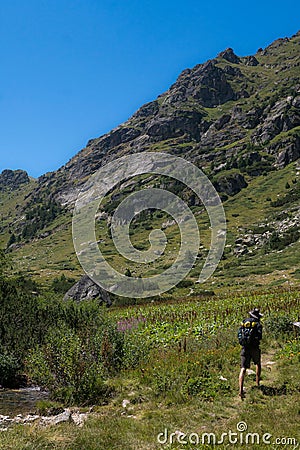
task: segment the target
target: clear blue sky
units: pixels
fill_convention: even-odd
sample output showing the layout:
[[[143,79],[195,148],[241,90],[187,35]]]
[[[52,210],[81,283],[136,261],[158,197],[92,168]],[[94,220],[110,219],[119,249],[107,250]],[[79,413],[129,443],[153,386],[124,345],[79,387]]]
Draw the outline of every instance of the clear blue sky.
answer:
[[[23,168],[35,177],[61,166],[84,146],[90,138],[100,136],[127,119],[140,105],[154,99],[174,82],[181,70],[211,58],[226,47],[233,47],[238,55],[252,54],[278,37],[290,36],[300,29],[300,4],[298,0],[273,1],[268,0],[245,2],[240,1],[159,0],[0,0],[0,127],[1,171],[5,168]]]

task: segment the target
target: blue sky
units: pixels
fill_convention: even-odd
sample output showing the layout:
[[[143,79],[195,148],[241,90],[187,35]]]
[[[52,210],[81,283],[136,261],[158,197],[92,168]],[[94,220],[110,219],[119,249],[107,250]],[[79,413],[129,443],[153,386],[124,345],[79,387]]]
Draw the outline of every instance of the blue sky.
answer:
[[[0,170],[22,168],[35,177],[58,168],[65,163],[85,145],[88,139],[100,136],[127,119],[140,105],[154,99],[171,85],[183,69],[205,61],[230,46],[240,55],[254,54],[259,47],[264,47],[277,38],[293,35],[299,29],[300,5],[299,0],[242,2],[238,1],[216,1],[123,0],[0,0],[0,122],[1,126],[0,143]]]

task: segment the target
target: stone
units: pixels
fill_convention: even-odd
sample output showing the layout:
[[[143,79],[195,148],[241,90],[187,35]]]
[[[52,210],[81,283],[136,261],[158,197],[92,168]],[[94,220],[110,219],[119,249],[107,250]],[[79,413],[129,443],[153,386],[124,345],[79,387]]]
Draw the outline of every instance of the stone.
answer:
[[[75,412],[71,414],[71,421],[74,422],[75,425],[81,428],[84,424],[87,419],[89,414],[87,413],[83,413]]]
[[[74,423],[77,427],[82,427],[87,419],[91,412],[91,408],[88,413],[81,413],[78,411],[72,411],[68,408],[59,413],[54,415],[42,416],[35,414],[29,414],[24,417],[20,414],[12,418],[8,416],[0,416],[0,431],[6,431],[10,427],[15,424],[24,425],[28,425],[36,422],[40,426],[52,426],[57,425],[64,422],[69,422]]]
[[[66,409],[63,413],[53,416],[42,416],[40,419],[40,425],[44,426],[55,425],[56,425],[63,422],[69,422],[71,419],[71,413],[70,409]]]
[[[222,376],[221,374],[219,377],[219,379],[222,381],[227,381],[227,378]]]
[[[86,300],[92,299],[99,298],[100,302],[104,303],[108,306],[110,306],[112,302],[109,293],[91,279],[87,275],[83,275],[79,281],[70,288],[64,296],[64,300],[72,299],[77,302],[80,302]]]
[[[231,117],[229,114],[224,114],[226,115],[221,116],[221,118],[217,120],[214,124],[214,127],[218,130],[222,129],[224,126],[225,125],[230,121]]]
[[[262,123],[258,126],[254,132],[251,137],[252,142],[256,145],[264,144],[271,140],[276,136],[283,131],[288,131],[291,129],[300,125],[300,111],[296,108],[292,106],[291,101],[286,98],[275,103],[275,104],[268,112]]]
[[[222,176],[214,183],[216,188],[218,192],[223,192],[229,195],[234,195],[241,191],[241,190],[249,185],[247,183],[243,176],[239,173],[235,173],[227,176]]]
[[[220,57],[230,62],[235,64],[239,64],[240,60],[239,58],[234,52],[232,48],[228,48],[217,55]]]
[[[276,163],[278,167],[282,168],[291,163],[299,159],[300,157],[300,136],[295,136],[289,139],[285,139],[276,145],[270,146],[270,150],[277,151],[276,154],[283,146],[283,150],[279,151],[277,158]]]
[[[243,58],[245,65],[250,66],[255,66],[259,65],[259,63],[257,59],[256,60],[255,56],[251,55],[252,56],[247,56],[244,58]]]
[[[130,400],[126,399],[125,398],[122,402],[122,407],[124,408],[128,408],[126,407],[130,404]]]

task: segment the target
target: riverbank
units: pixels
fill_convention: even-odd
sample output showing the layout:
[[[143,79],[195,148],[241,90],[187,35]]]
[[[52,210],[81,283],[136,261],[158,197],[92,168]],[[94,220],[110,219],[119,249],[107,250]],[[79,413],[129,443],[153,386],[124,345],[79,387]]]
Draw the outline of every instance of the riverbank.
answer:
[[[64,422],[72,423],[79,427],[83,426],[84,423],[88,416],[91,411],[86,413],[82,413],[78,410],[71,409],[67,408],[58,414],[47,416],[36,414],[29,414],[25,415],[19,414],[15,417],[11,417],[7,415],[0,415],[0,432],[10,431],[8,430],[14,425],[29,425],[34,424],[42,427],[47,426],[57,425]]]
[[[0,389],[0,416],[9,416],[11,417],[20,414],[28,414],[36,412],[36,403],[41,400],[44,400],[48,398],[48,392],[43,390],[38,387],[25,387],[27,388],[13,389]]]

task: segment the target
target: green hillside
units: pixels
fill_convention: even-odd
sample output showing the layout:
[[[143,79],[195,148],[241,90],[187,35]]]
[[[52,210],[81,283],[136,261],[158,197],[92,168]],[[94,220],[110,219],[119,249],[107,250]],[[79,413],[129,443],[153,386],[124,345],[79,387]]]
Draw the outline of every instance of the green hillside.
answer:
[[[10,418],[0,413],[0,448],[4,450],[43,449],[71,450],[132,449],[178,449],[232,448],[229,433],[239,431],[237,448],[245,448],[246,431],[252,433],[249,448],[297,448],[299,444],[299,365],[300,209],[300,89],[299,56],[300,32],[290,38],[280,39],[251,56],[239,57],[229,48],[208,62],[183,71],[173,85],[155,100],[141,107],[130,119],[107,134],[92,140],[64,166],[35,180],[22,171],[4,170],[0,176],[0,384],[4,389],[36,385],[46,389],[48,398],[37,404],[32,416]],[[180,228],[170,215],[154,207],[139,211],[130,223],[128,236],[137,250],[149,250],[149,234],[156,229],[163,230],[168,240],[164,251],[151,263],[132,262],[117,252],[112,239],[112,218],[117,208],[129,195],[152,188],[167,190],[183,201],[194,214],[200,233],[200,245],[195,262],[185,279],[165,293],[147,298],[127,298],[111,294],[111,304],[98,294],[82,301],[69,293],[70,287],[80,292],[83,272],[74,249],[72,233],[73,210],[78,194],[94,172],[122,156],[139,154],[164,152],[182,157],[204,171],[219,194],[226,214],[227,236],[221,260],[214,274],[203,284],[197,282],[208,253],[212,236],[208,214],[202,202],[188,186],[173,178],[146,172],[118,183],[110,189],[95,216],[95,239],[83,236],[95,253],[96,243],[111,266],[128,277],[148,277],[165,272],[176,260],[181,243]],[[236,333],[240,322],[254,306],[263,311],[262,376],[260,387],[255,387],[254,371],[247,373],[245,400],[238,397],[240,349]],[[60,414],[68,415],[64,424],[55,422]],[[157,438],[168,433],[165,444]],[[88,284],[89,295],[97,286]],[[183,432],[189,440],[183,444]],[[85,226],[90,217],[84,216]]]
[[[91,174],[105,164],[123,155],[146,151],[162,151],[180,156],[192,162],[206,173],[220,194],[227,217],[227,241],[224,257],[215,275],[203,286],[195,286],[196,290],[207,288],[216,290],[232,288],[268,286],[295,285],[299,283],[299,264],[297,257],[299,246],[299,207],[300,137],[299,56],[300,34],[291,38],[279,39],[266,48],[259,50],[255,56],[239,57],[229,48],[208,62],[183,71],[174,84],[154,101],[143,106],[126,122],[106,135],[88,142],[87,146],[59,170],[14,187],[12,173],[3,174],[0,195],[2,221],[0,239],[2,249],[11,244],[8,251],[13,262],[13,273],[21,272],[31,276],[46,286],[62,274],[78,278],[82,272],[74,252],[71,233],[72,208],[81,187]],[[134,187],[127,188],[124,184],[105,200],[106,219],[99,222],[98,231],[104,253],[123,274],[127,268],[138,274],[152,275],[168,265],[175,258],[180,238],[176,225],[164,230],[170,238],[169,256],[148,267],[136,267],[116,254],[107,229],[110,218],[119,202],[115,198],[125,198],[126,193],[134,192]],[[200,204],[193,204],[190,191],[183,186],[179,191],[177,186],[163,180],[164,186],[182,197],[193,210],[202,234],[203,249],[189,277],[191,281],[196,281],[210,240],[207,217],[202,212]],[[131,240],[142,249],[146,249],[150,228],[159,228],[168,218],[160,214],[151,214],[132,225]],[[152,179],[144,184],[145,189],[153,185]],[[158,177],[156,185],[163,181]],[[187,292],[179,290],[179,295]]]

